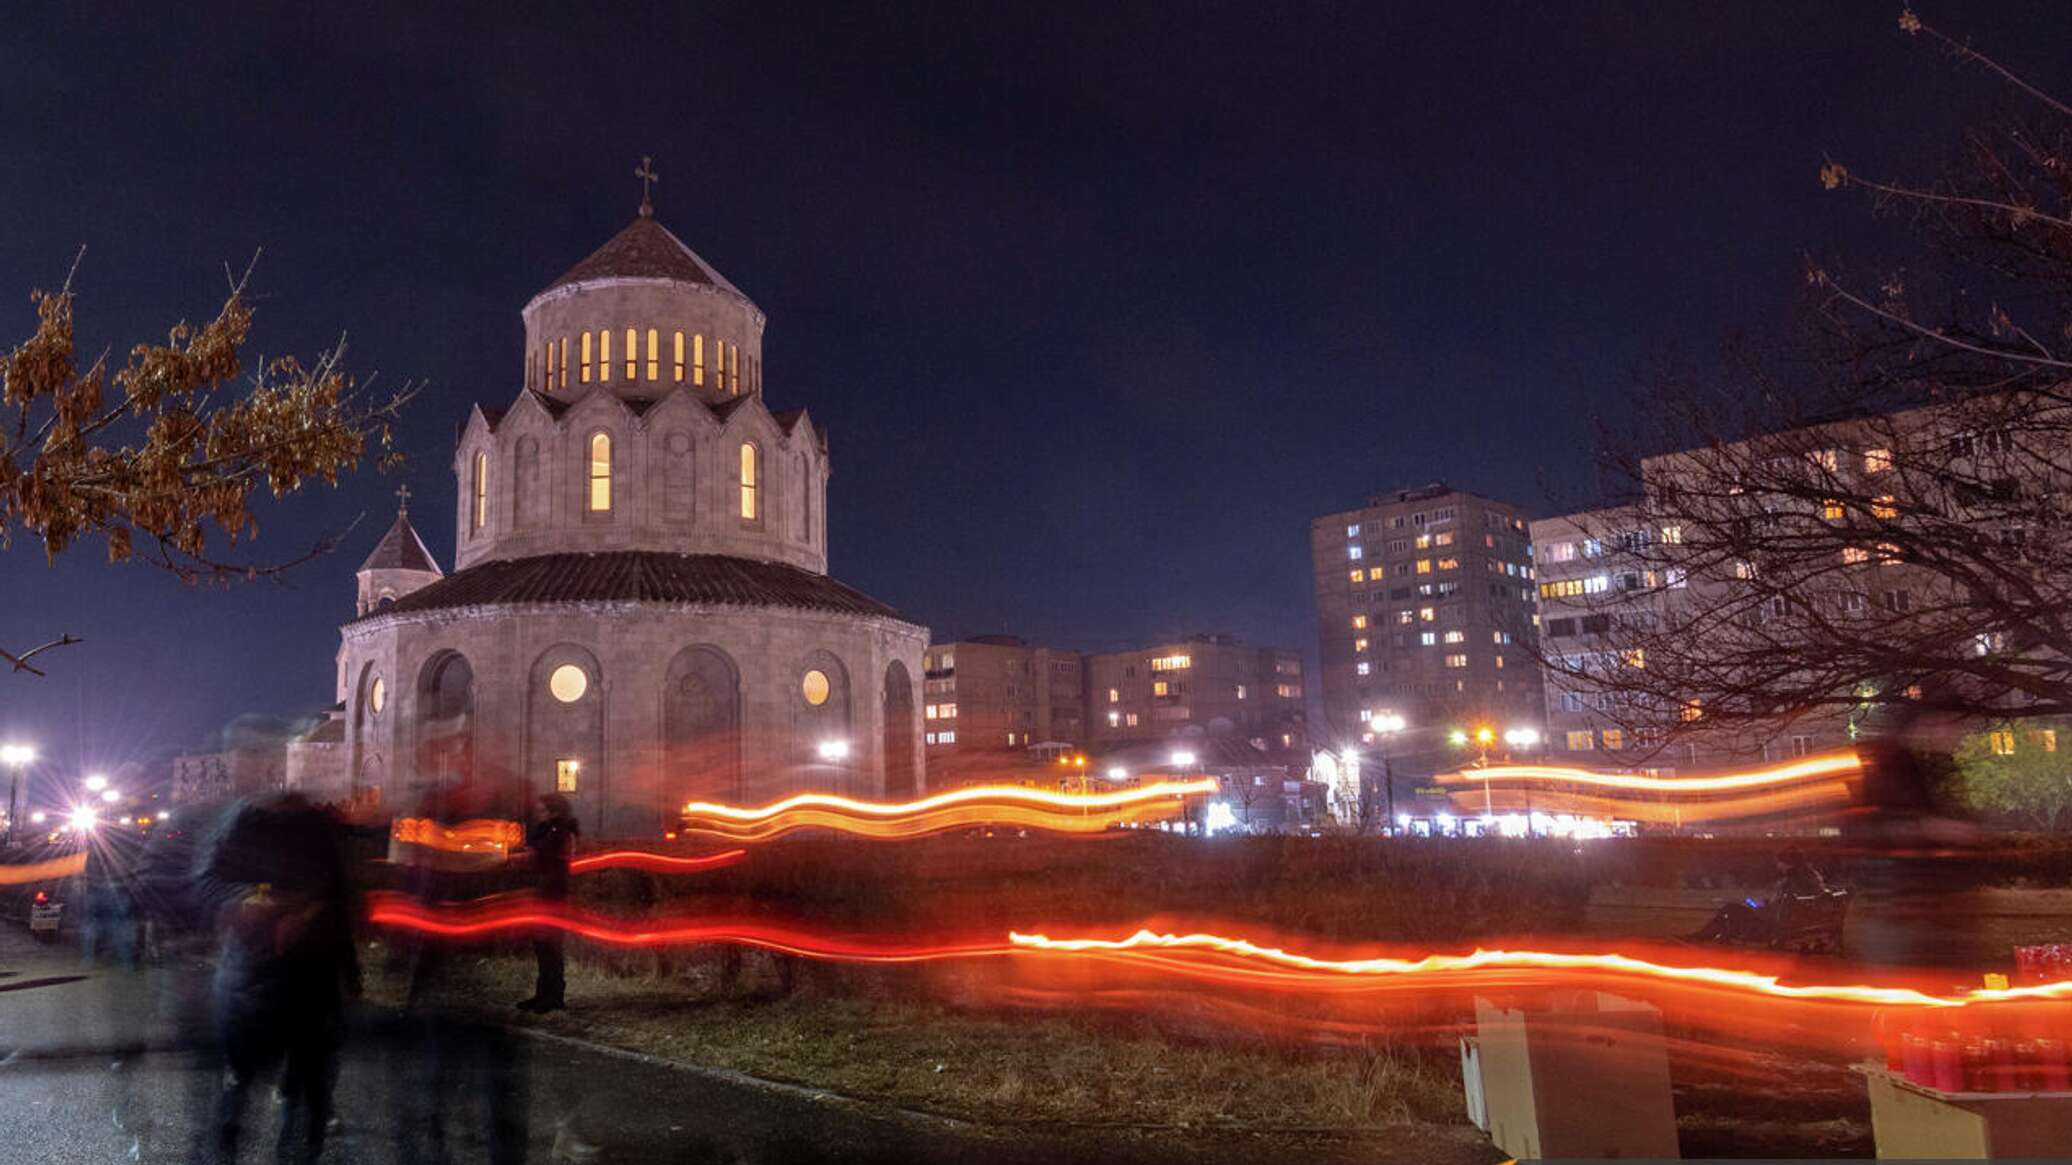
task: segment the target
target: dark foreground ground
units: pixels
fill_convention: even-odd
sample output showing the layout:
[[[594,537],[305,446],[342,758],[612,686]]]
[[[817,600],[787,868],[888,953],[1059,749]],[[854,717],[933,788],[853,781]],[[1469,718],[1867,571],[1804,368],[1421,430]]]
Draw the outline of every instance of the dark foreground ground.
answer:
[[[1502,1159],[1474,1130],[1416,1125],[1358,1138],[1141,1140],[1125,1132],[993,1134],[959,1122],[869,1107],[805,1088],[777,1087],[734,1074],[690,1069],[649,1057],[614,1054],[551,1037],[512,1036],[509,1047],[521,1060],[528,1161],[781,1163],[794,1161],[1031,1163],[1111,1161],[1203,1165],[1300,1155],[1305,1161],[1479,1163]],[[150,976],[80,968],[69,950],[33,947],[17,928],[0,929],[0,1121],[0,1160],[59,1164],[118,1161],[185,1162],[215,1079],[200,1057],[180,1047],[160,1014],[160,986]],[[358,1015],[336,1093],[342,1125],[326,1162],[405,1161],[395,1143],[399,1120],[393,1019],[370,1008]],[[442,1076],[454,1161],[489,1160],[480,1107],[463,1075]],[[251,1107],[246,1160],[270,1159],[274,1107],[263,1095]]]

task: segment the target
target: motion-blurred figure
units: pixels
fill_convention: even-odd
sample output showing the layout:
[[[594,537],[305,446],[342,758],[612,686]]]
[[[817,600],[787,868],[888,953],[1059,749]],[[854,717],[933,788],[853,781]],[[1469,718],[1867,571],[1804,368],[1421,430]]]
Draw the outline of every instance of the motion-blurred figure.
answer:
[[[527,841],[536,869],[536,894],[544,902],[559,905],[568,897],[571,859],[580,829],[567,798],[550,792],[539,799],[545,815],[528,829]],[[519,1009],[543,1013],[565,1008],[565,964],[562,934],[555,928],[542,928],[532,939],[537,963],[536,984],[533,996],[516,1004]]]
[[[1767,942],[1775,935],[1780,904],[1788,898],[1803,898],[1826,894],[1828,887],[1822,875],[1799,850],[1788,850],[1776,856],[1777,879],[1768,898],[1763,900],[1749,899],[1723,906],[1690,940],[1700,942]]]
[[[353,938],[354,905],[337,822],[296,793],[278,794],[232,811],[200,856],[198,872],[216,907],[221,950],[212,993],[216,1032],[227,1072],[216,1109],[214,1150],[219,1162],[237,1161],[244,1109],[255,1080],[279,1064],[282,1111],[275,1156],[279,1161],[316,1161],[323,1148],[342,1033],[344,1000],[359,993],[360,979]]]

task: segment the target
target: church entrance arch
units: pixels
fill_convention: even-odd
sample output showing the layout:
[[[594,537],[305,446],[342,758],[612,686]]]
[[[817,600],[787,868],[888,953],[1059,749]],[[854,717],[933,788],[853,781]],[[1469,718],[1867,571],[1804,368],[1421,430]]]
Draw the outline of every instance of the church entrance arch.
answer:
[[[475,678],[470,662],[457,651],[446,650],[433,654],[420,669],[416,691],[415,774],[420,783],[440,789],[471,780],[474,775],[474,738]]]
[[[560,644],[541,652],[529,670],[526,692],[526,784],[529,802],[551,792],[566,797],[584,829],[594,835],[610,835],[616,832],[605,819],[612,775],[607,771],[604,740],[605,700],[604,678],[595,655],[578,645]]]
[[[793,728],[791,790],[854,793],[858,744],[852,737],[853,721],[849,673],[840,659],[825,649],[810,653],[794,667],[788,681]]]
[[[741,702],[739,673],[731,658],[717,646],[697,645],[678,651],[667,669],[663,690],[663,789],[680,804],[692,800],[742,801],[743,797],[740,749]]]
[[[915,762],[915,735],[913,721],[913,691],[909,673],[902,661],[894,660],[888,665],[884,679],[881,749],[884,759],[884,785],[886,798],[896,801],[917,799],[920,793],[918,768]]]

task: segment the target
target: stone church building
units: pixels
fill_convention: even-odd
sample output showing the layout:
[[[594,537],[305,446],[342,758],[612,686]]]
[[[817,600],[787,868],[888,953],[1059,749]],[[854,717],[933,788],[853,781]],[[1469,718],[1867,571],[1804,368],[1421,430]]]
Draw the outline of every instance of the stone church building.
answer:
[[[357,617],[342,628],[329,765],[346,794],[406,811],[423,792],[471,780],[494,793],[502,812],[516,815],[530,798],[556,790],[572,800],[587,832],[613,837],[655,837],[692,798],[756,804],[808,789],[903,800],[923,789],[921,720],[914,693],[928,631],[826,574],[828,441],[803,408],[772,413],[763,399],[763,312],[655,219],[645,196],[635,221],[524,305],[524,382],[506,407],[476,406],[459,437],[454,464],[459,505],[452,573],[443,572],[403,511],[359,572]]]

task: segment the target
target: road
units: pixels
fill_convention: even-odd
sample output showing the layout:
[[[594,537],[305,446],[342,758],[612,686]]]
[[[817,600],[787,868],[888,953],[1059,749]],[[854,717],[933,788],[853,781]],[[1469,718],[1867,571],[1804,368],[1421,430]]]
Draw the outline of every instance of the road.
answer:
[[[1470,1130],[1412,1127],[1387,1138],[1267,1144],[1236,1137],[1184,1144],[1100,1134],[996,1133],[916,1114],[885,1112],[836,1097],[555,1041],[509,1034],[493,1050],[521,1061],[528,1161],[779,1163],[793,1162],[916,1163],[982,1161],[995,1165],[1110,1161],[1151,1165],[1217,1165],[1298,1151],[1307,1162],[1432,1162],[1477,1165],[1502,1158]],[[219,1079],[169,1021],[177,976],[82,967],[71,949],[33,946],[19,929],[0,926],[0,1113],[0,1160],[72,1165],[121,1161],[184,1162]],[[323,1157],[326,1163],[409,1161],[394,1142],[403,1105],[394,1015],[368,1010],[355,1023],[336,1089],[341,1128]],[[456,1162],[490,1159],[463,1078],[447,1075],[439,1092],[456,1110],[449,1142]],[[262,1096],[252,1105],[244,1161],[271,1159],[273,1106]]]

